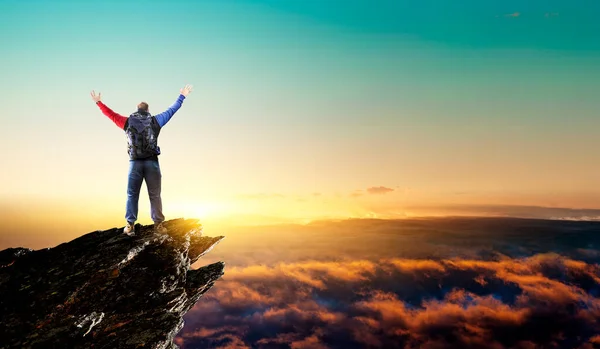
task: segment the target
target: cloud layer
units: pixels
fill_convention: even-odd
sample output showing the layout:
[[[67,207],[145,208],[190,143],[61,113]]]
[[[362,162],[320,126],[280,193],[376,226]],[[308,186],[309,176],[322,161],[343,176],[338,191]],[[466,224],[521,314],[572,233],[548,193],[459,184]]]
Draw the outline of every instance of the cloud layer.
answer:
[[[175,341],[183,348],[268,348],[347,348],[351,347],[420,348],[517,348],[556,347],[591,348],[600,341],[600,300],[596,297],[600,292],[600,267],[596,264],[548,252],[524,258],[512,258],[500,255],[485,259],[403,259],[395,258],[378,260],[309,261],[277,264],[272,266],[256,265],[229,268],[223,278],[186,316],[186,325]]]

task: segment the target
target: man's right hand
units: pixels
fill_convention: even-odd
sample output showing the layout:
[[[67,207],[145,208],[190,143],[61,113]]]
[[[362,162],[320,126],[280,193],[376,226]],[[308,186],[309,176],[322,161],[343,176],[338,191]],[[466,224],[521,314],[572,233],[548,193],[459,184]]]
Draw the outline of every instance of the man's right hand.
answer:
[[[193,86],[188,84],[184,87],[185,88],[180,89],[180,93],[185,96],[187,97],[187,96],[192,90]]]
[[[97,103],[97,102],[101,101],[101,94],[100,92],[96,95],[94,90],[92,90],[91,95],[92,99]]]

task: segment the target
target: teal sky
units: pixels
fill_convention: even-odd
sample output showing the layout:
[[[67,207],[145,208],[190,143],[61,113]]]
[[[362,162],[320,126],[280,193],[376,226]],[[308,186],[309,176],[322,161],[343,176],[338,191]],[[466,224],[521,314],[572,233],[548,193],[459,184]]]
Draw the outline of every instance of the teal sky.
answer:
[[[446,202],[600,207],[600,164],[598,160],[600,93],[600,3],[596,1],[421,1],[276,0],[268,1],[0,1],[0,101],[4,107],[0,117],[0,145],[4,151],[0,201],[16,203],[32,199],[56,200],[71,205],[91,196],[111,207],[121,216],[127,160],[124,136],[95,106],[88,95],[91,89],[101,92],[105,103],[116,111],[129,116],[139,101],[147,101],[153,114],[170,106],[186,83],[194,84],[194,91],[161,134],[164,198],[175,200],[192,197],[212,198],[262,193],[345,195],[374,186],[408,189],[415,197],[402,197],[402,203],[427,204]]]

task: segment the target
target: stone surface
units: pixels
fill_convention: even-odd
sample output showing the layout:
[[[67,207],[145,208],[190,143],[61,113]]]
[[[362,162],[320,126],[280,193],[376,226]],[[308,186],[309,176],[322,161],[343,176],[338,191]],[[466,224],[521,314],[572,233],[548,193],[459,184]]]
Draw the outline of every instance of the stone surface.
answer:
[[[224,263],[219,262],[191,271],[190,266],[225,237],[202,237],[202,225],[192,219],[177,219],[165,222],[168,232],[163,235],[155,233],[152,226],[135,225],[135,236],[124,235],[121,228],[93,232],[52,248],[37,250],[22,248],[12,248],[0,251],[0,348],[177,348],[172,340],[183,326],[183,316],[224,273]]]

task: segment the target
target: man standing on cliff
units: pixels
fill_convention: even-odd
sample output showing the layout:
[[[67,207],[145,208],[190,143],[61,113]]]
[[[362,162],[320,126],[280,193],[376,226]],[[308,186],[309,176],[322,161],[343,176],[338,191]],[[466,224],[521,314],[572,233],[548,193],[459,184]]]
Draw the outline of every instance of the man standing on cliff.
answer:
[[[130,158],[128,178],[126,212],[125,217],[127,222],[123,232],[128,235],[132,235],[134,224],[137,219],[139,197],[142,181],[146,182],[151,208],[151,217],[154,222],[155,230],[160,233],[166,233],[166,229],[162,224],[165,218],[162,212],[161,189],[161,175],[158,157],[160,150],[157,144],[157,138],[162,128],[182,105],[183,101],[192,90],[192,85],[187,85],[180,90],[180,94],[175,103],[162,113],[152,116],[149,111],[148,103],[144,102],[139,103],[136,111],[128,117],[115,113],[101,101],[101,93],[95,94],[95,90],[91,92],[91,97],[101,110],[103,114],[110,118],[119,128],[125,131],[128,139],[128,153]]]

